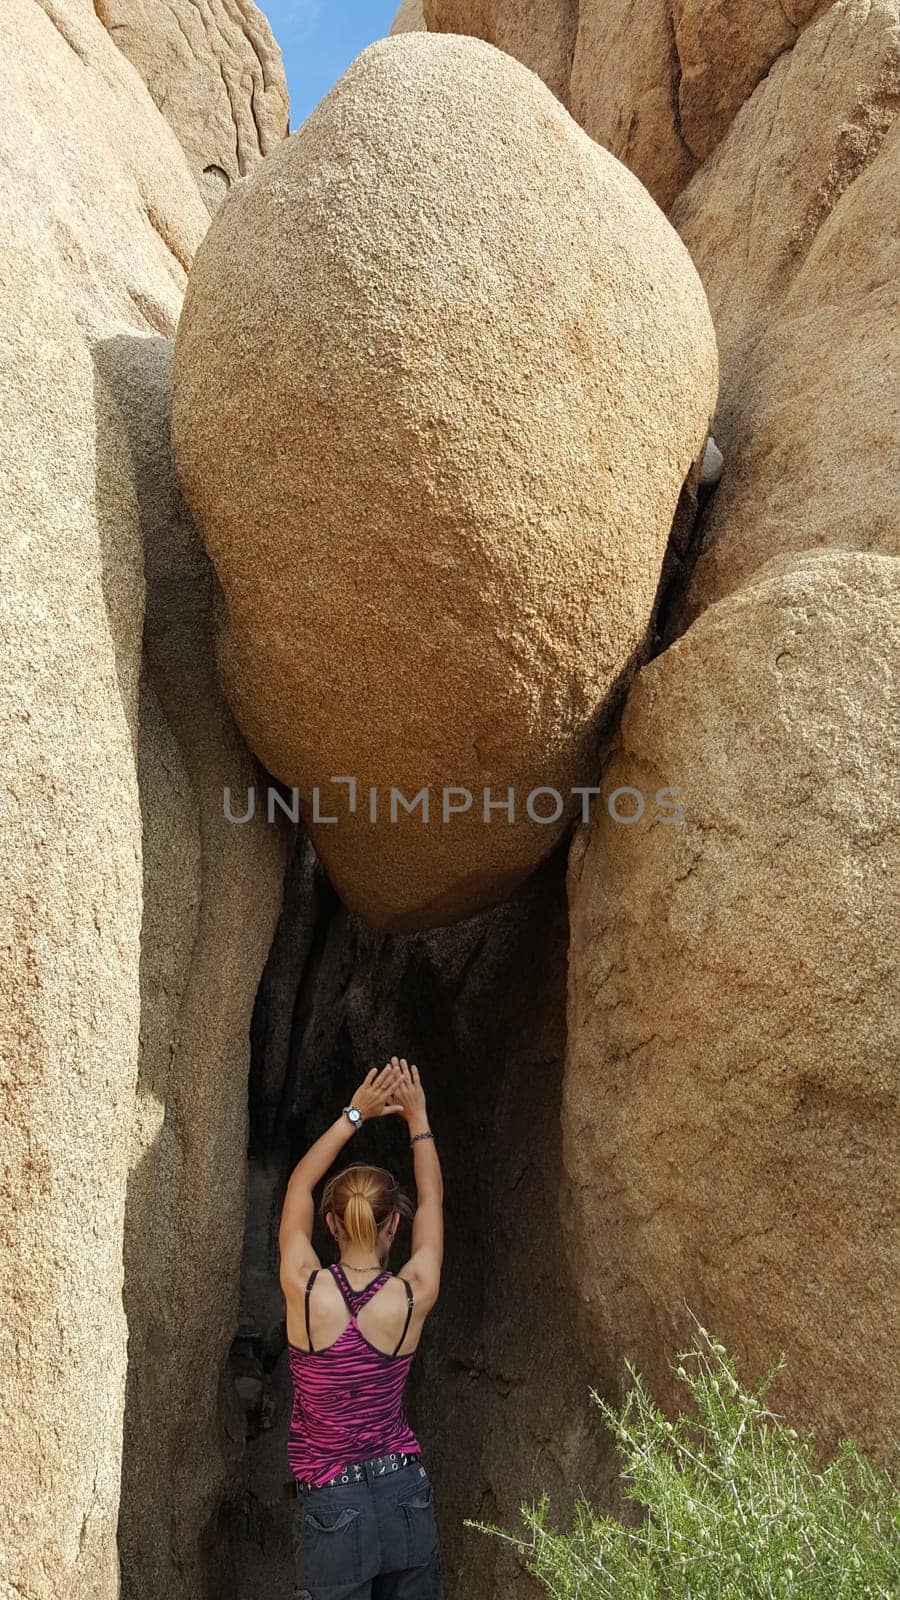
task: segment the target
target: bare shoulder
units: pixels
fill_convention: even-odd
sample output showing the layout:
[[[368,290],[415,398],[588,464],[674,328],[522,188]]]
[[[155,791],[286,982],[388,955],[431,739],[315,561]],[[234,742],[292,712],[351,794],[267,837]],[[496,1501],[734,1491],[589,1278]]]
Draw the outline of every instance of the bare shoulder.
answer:
[[[409,1283],[412,1289],[415,1303],[419,1308],[428,1309],[437,1300],[440,1284],[440,1271],[428,1257],[421,1259],[423,1253],[417,1253],[403,1267],[397,1277]]]
[[[308,1284],[318,1270],[314,1268],[307,1268],[300,1271],[286,1272],[282,1271],[280,1281],[283,1294],[288,1303],[293,1306],[302,1304]]]

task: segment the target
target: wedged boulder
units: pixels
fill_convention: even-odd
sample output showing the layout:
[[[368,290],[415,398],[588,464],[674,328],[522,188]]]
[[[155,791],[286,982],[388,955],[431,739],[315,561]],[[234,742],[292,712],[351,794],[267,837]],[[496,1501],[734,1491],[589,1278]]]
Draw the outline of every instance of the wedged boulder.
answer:
[[[118,1593],[116,1530],[120,1483],[127,1330],[122,1305],[122,1222],[139,1051],[140,1004],[138,951],[141,929],[141,813],[135,764],[143,591],[138,511],[122,421],[63,297],[26,252],[5,246],[0,267],[3,337],[0,343],[0,428],[5,488],[0,537],[0,734],[5,759],[0,801],[3,894],[0,898],[0,1032],[3,1204],[0,1213],[0,1427],[4,1438],[0,1471],[0,1593],[58,1600],[77,1594],[107,1600]]]
[[[847,0],[807,30],[791,54],[776,62],[717,150],[676,202],[669,215],[690,249],[708,291],[720,348],[721,388],[714,430],[725,456],[725,473],[704,520],[701,553],[689,594],[680,608],[681,627],[710,602],[738,588],[770,555],[820,545],[900,553],[896,481],[896,333],[900,311],[900,243],[894,221],[900,172],[900,6],[896,0]]]
[[[581,1312],[588,1336],[608,1345],[614,1367],[628,1354],[672,1407],[678,1387],[669,1366],[692,1332],[687,1306],[759,1375],[784,1351],[789,1365],[772,1393],[772,1405],[816,1426],[824,1449],[848,1432],[877,1455],[899,1424],[896,1182],[900,979],[895,926],[900,852],[900,623],[900,565],[890,557],[827,551],[773,559],[740,592],[710,607],[633,685],[603,784],[605,800],[621,785],[642,791],[647,807],[641,821],[617,823],[602,805],[570,852],[569,1034],[562,1108],[570,1252],[580,1261]],[[679,788],[684,822],[654,822],[658,789]],[[635,796],[620,795],[613,804],[623,817],[638,810]]]
[[[145,81],[153,100],[179,139],[210,213],[216,210],[233,182],[242,177],[286,135],[288,127],[288,98],[282,59],[266,17],[251,0],[169,0],[163,7],[154,0],[94,0],[94,10],[114,41]]]
[[[624,0],[499,0],[424,0],[425,23],[430,30],[473,34],[499,46],[540,74],[589,134],[630,167],[665,208],[724,135],[737,112],[779,55],[792,47],[804,26],[828,5],[828,0],[750,0],[723,8],[717,0],[646,0],[639,8]]]
[[[379,42],[364,52],[305,125],[228,199],[196,256],[176,344],[173,426],[177,470],[223,588],[220,672],[239,726],[271,774],[296,789],[315,843],[344,899],[376,925],[401,930],[446,923],[501,900],[552,847],[582,803],[572,789],[593,779],[598,731],[645,642],[676,500],[703,451],[716,389],[716,348],[704,297],[687,252],[636,178],[585,136],[540,81],[505,54],[474,40],[412,33]],[[391,789],[409,801],[427,790],[429,819],[396,806],[391,820]],[[441,821],[448,787],[472,795],[470,809]],[[484,792],[515,807],[484,820]],[[331,777],[356,780],[357,811]]]

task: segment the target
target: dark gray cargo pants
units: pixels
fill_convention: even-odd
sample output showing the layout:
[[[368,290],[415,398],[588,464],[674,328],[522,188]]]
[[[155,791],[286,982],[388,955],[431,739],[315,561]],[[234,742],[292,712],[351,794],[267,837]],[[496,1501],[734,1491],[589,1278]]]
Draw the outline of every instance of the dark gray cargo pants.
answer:
[[[442,1600],[441,1558],[438,1540],[431,1481],[420,1461],[414,1461],[395,1471],[378,1476],[367,1466],[361,1481],[324,1486],[298,1494],[294,1502],[295,1600]]]

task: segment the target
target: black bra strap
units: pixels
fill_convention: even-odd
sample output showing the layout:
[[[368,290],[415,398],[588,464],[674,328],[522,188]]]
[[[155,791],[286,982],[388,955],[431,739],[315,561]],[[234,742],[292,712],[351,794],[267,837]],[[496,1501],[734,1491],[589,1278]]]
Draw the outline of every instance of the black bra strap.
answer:
[[[403,1279],[406,1289],[408,1305],[406,1318],[403,1330],[393,1353],[396,1356],[405,1339],[412,1313],[414,1302],[412,1286],[409,1280]]]
[[[317,1268],[311,1272],[307,1282],[305,1293],[305,1320],[309,1351],[314,1352],[310,1326],[310,1293],[316,1276],[319,1269]]]

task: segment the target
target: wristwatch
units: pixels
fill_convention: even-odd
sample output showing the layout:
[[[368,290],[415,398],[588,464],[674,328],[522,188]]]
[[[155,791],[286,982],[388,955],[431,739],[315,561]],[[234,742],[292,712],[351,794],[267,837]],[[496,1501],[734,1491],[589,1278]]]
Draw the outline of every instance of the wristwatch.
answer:
[[[355,1132],[358,1130],[364,1120],[361,1113],[358,1108],[351,1104],[342,1108],[342,1112],[346,1115],[353,1126]]]

